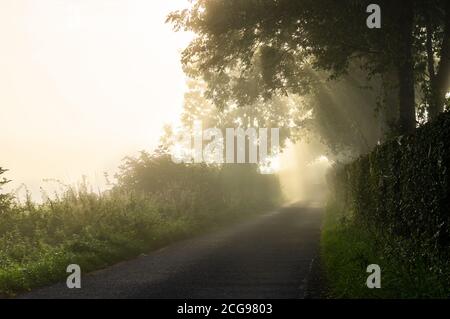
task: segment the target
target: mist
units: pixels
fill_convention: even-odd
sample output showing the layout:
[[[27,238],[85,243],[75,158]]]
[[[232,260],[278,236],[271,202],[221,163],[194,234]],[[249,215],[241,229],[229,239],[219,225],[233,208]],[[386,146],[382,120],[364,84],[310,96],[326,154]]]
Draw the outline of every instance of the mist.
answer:
[[[34,199],[41,200],[41,188],[50,193],[59,188],[59,184],[52,181],[56,179],[65,184],[77,184],[85,175],[95,189],[105,189],[107,182],[103,176],[105,171],[113,175],[124,156],[137,154],[142,149],[151,150],[156,147],[164,124],[176,122],[182,109],[185,86],[185,78],[180,61],[180,52],[187,44],[191,37],[185,33],[175,33],[165,20],[169,12],[186,5],[187,1],[181,0],[167,2],[129,1],[91,1],[49,0],[37,1],[15,0],[0,2],[0,87],[0,113],[3,120],[0,138],[2,166],[9,170],[6,177],[12,181],[4,187],[6,191],[14,191],[20,188],[20,197],[24,194],[24,184],[29,189]]]
[[[289,142],[286,150],[280,155],[280,170],[279,174],[280,182],[284,196],[288,202],[296,202],[298,201],[325,202],[327,194],[327,186],[325,178],[327,170],[331,167],[332,163],[325,155],[326,146],[316,141],[304,141],[293,144]]]
[[[450,296],[450,221],[448,211],[450,168],[450,1],[381,1],[367,6],[365,1],[292,0],[272,1],[214,0],[0,0],[0,298],[65,299],[179,299],[177,314],[276,314],[280,310],[270,299],[360,298],[445,298]],[[265,301],[256,303],[216,303],[227,298]],[[195,299],[206,300],[204,307],[189,303]],[[174,306],[165,309],[173,315]]]

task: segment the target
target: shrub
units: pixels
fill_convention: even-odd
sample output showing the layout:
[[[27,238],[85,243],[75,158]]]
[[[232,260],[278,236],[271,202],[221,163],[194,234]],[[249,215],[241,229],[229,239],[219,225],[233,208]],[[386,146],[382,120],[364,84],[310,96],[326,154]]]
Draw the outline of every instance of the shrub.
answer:
[[[448,285],[450,274],[450,213],[449,209],[450,197],[450,113],[445,113],[439,119],[420,128],[413,135],[401,136],[377,147],[373,152],[349,164],[336,166],[330,173],[328,177],[333,196],[331,200],[334,208],[345,222],[346,233],[363,234],[373,242],[368,246],[374,247],[377,258],[392,266],[388,269],[409,274],[403,283],[408,281],[414,288],[410,295],[422,289],[426,282],[431,282],[439,292],[423,289],[423,295],[437,295],[448,290],[441,285]],[[328,250],[326,254],[335,254]],[[338,226],[337,230],[345,228]]]
[[[7,194],[2,194],[0,193],[0,214],[9,206],[11,198],[11,196]],[[2,186],[9,182],[7,179],[1,177],[7,170],[6,170],[1,167],[0,168],[0,191],[1,193],[2,187]]]
[[[68,264],[79,264],[84,271],[96,269],[180,239],[224,224],[252,214],[263,212],[277,204],[279,188],[277,179],[273,176],[261,176],[253,166],[194,166],[172,163],[171,158],[163,154],[150,155],[143,152],[140,157],[128,159],[118,176],[118,183],[111,191],[98,194],[93,193],[85,183],[77,189],[71,187],[61,194],[38,205],[28,200],[24,205],[2,197],[4,208],[0,218],[0,294],[8,294],[51,283],[65,277],[65,270]]]
[[[352,215],[358,223],[377,232],[406,239],[425,251],[435,254],[443,253],[450,248],[450,213],[448,204],[450,200],[450,113],[445,113],[436,121],[419,128],[416,133],[412,135],[399,137],[375,149],[371,154],[362,157],[353,163],[336,168],[329,177],[336,201],[341,203],[342,207]]]

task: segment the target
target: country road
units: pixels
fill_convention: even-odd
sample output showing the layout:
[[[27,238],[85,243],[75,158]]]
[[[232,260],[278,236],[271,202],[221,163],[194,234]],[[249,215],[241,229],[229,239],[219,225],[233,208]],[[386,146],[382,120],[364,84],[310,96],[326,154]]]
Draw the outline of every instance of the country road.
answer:
[[[69,290],[64,283],[37,290],[19,297],[21,298],[162,298],[194,299],[203,298],[268,298],[283,299],[304,298],[307,293],[311,267],[318,254],[322,209],[304,204],[296,204],[215,233],[180,242],[130,261],[123,262],[103,270],[87,274],[82,274],[82,288]]]

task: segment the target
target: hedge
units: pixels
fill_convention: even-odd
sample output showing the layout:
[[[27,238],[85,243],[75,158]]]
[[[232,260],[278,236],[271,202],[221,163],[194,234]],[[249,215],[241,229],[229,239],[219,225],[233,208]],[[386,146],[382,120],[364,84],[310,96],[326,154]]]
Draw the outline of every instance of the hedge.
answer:
[[[398,137],[376,148],[373,152],[358,159],[350,164],[337,166],[328,176],[335,202],[339,203],[346,216],[359,225],[380,235],[407,243],[409,247],[413,247],[413,253],[432,256],[449,256],[450,246],[450,113],[444,113],[435,121],[417,129],[414,134]]]

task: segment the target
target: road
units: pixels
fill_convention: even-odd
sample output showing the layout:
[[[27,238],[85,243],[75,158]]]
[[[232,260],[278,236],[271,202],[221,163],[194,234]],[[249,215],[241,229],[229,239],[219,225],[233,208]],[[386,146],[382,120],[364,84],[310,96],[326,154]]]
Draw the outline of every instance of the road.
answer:
[[[279,299],[287,298],[292,299],[303,298],[307,295],[311,266],[318,253],[322,209],[304,204],[296,204],[215,233],[180,242],[130,261],[123,262],[106,269],[87,274],[82,274],[82,288],[69,290],[63,282],[19,297],[48,299],[71,298],[126,298],[197,299],[201,298],[222,299],[274,298]]]

